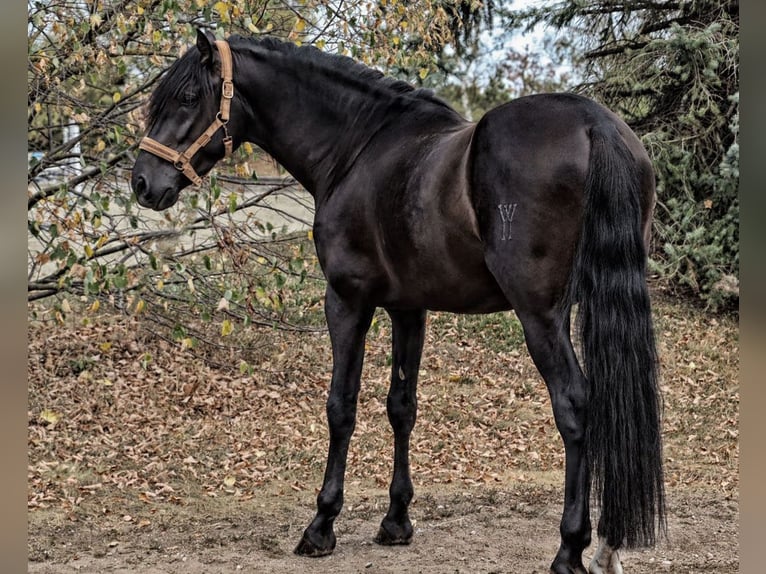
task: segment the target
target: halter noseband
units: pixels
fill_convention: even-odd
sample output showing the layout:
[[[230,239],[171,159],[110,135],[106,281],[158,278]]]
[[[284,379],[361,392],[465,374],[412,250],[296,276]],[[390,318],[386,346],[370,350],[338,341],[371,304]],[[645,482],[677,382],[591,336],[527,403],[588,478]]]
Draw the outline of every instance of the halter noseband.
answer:
[[[223,140],[226,158],[232,153],[232,139],[227,130],[231,103],[234,93],[234,85],[232,79],[232,61],[230,48],[226,40],[216,40],[221,59],[221,75],[223,80],[222,85],[220,108],[213,123],[183,152],[176,151],[148,137],[144,137],[140,143],[139,148],[155,155],[170,162],[190,180],[196,185],[201,185],[203,179],[196,172],[190,163],[195,154],[209,143],[213,136],[219,129],[223,128],[224,134]]]

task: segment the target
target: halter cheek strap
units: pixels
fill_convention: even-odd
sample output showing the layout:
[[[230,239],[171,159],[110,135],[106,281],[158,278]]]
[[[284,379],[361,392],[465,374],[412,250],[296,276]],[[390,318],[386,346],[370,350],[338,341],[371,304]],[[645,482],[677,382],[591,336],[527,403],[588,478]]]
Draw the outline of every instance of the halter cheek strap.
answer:
[[[222,90],[221,95],[220,109],[211,125],[183,152],[179,152],[149,137],[144,137],[140,143],[139,148],[155,155],[170,162],[190,180],[196,185],[201,185],[202,177],[197,174],[190,162],[197,152],[208,144],[219,129],[223,129],[224,133],[223,140],[226,158],[232,153],[233,143],[227,129],[231,103],[234,93],[231,50],[227,42],[223,40],[216,40],[221,59]]]

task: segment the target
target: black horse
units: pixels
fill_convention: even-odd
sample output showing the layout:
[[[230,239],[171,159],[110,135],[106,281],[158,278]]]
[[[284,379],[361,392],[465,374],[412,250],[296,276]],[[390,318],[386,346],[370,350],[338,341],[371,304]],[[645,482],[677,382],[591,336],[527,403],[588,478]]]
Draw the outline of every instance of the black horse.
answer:
[[[590,573],[621,573],[617,548],[653,545],[665,526],[657,360],[645,272],[651,216],[655,201],[654,174],[647,154],[633,132],[613,113],[589,99],[571,94],[551,94],[520,98],[489,111],[478,123],[468,122],[441,99],[343,57],[272,40],[232,36],[225,42],[199,31],[196,44],[172,65],[153,93],[148,110],[148,132],[134,166],[131,183],[140,205],[160,211],[174,204],[181,189],[196,182],[232,149],[246,141],[255,143],[279,161],[315,197],[315,247],[327,281],[325,311],[334,353],[327,410],[331,443],[316,515],[294,551],[305,556],[329,555],[335,547],[334,522],[342,507],[347,453],[354,426],[366,336],[375,308],[386,308],[393,324],[393,356],[387,413],[396,438],[389,507],[375,540],[381,544],[409,544],[414,532],[407,512],[413,493],[409,462],[409,440],[416,416],[416,388],[427,309],[475,314],[514,309],[523,327],[527,347],[549,390],[556,423],[564,443],[566,472],[560,547],[550,569],[557,573],[586,573],[581,557],[591,538],[589,500],[592,488],[601,513],[597,530],[601,541],[590,566]],[[570,338],[570,310],[579,302],[578,334],[582,345],[582,370]]]

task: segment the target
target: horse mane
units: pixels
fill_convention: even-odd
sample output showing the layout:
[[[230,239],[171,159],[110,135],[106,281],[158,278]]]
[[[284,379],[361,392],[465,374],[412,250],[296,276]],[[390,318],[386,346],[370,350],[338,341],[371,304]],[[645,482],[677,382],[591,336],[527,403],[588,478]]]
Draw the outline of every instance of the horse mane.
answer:
[[[380,89],[394,96],[408,96],[412,99],[439,105],[454,111],[450,105],[435,94],[432,90],[424,88],[417,88],[405,81],[388,76],[379,70],[370,67],[347,56],[325,52],[311,45],[298,45],[271,37],[249,37],[237,35],[233,35],[228,40],[233,47],[257,48],[278,53],[321,68],[336,75],[351,79],[356,83],[367,83]]]
[[[386,93],[393,97],[403,96],[416,103],[435,104],[451,112],[456,113],[450,105],[436,95],[431,89],[416,88],[407,82],[384,75],[381,71],[367,66],[347,56],[328,53],[310,45],[300,46],[271,37],[249,37],[233,34],[228,40],[234,49],[262,52],[275,52],[296,61],[317,67],[325,72],[348,79],[355,84],[366,84],[371,88],[377,88],[380,93]],[[179,99],[190,86],[194,86],[201,98],[206,98],[214,92],[214,86],[210,80],[210,76],[200,62],[199,51],[193,46],[187,50],[162,74],[161,79],[150,97],[146,116],[148,129],[167,112],[168,107],[176,106]]]

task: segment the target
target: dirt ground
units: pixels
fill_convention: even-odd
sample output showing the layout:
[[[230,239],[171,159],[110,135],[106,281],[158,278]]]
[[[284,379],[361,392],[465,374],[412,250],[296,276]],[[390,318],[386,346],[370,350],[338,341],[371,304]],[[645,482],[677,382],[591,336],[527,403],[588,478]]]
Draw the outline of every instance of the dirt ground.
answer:
[[[333,555],[313,560],[292,555],[292,549],[312,515],[312,496],[266,492],[251,501],[236,504],[218,500],[199,505],[154,507],[149,514],[138,508],[131,521],[119,516],[93,516],[72,523],[55,516],[35,513],[30,523],[31,546],[29,572],[39,574],[87,572],[202,573],[255,572],[290,574],[297,572],[360,573],[545,573],[558,545],[557,528],[560,512],[558,488],[530,486],[517,490],[477,488],[459,489],[448,487],[421,489],[411,508],[417,534],[410,546],[383,547],[371,542],[385,509],[386,495],[382,489],[348,488],[347,505],[336,524],[338,544]],[[715,492],[674,492],[669,499],[668,540],[651,550],[621,552],[625,572],[730,573],[739,572],[737,504]],[[149,524],[136,526],[141,519]],[[589,558],[592,547],[584,554]]]
[[[384,320],[369,336],[358,423],[350,455],[344,508],[335,525],[339,543],[333,555],[318,559],[297,558],[291,551],[313,515],[316,489],[320,484],[326,448],[324,416],[329,351],[326,333],[270,334],[256,373],[240,374],[189,359],[177,346],[152,338],[135,318],[100,317],[53,328],[44,321],[29,324],[29,504],[28,565],[30,573],[274,573],[317,572],[350,573],[545,573],[557,549],[563,478],[563,458],[545,390],[507,318],[466,319],[431,318],[421,376],[420,412],[412,447],[415,498],[410,509],[416,536],[410,546],[382,547],[371,542],[386,509],[391,445],[384,409],[390,334]],[[738,573],[738,326],[735,318],[715,317],[675,301],[661,300],[656,309],[660,352],[663,359],[664,424],[668,505],[668,538],[654,549],[620,552],[626,573]],[[509,333],[503,351],[495,347],[500,331]]]

